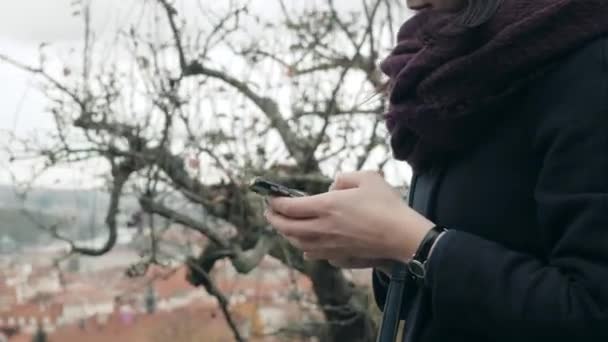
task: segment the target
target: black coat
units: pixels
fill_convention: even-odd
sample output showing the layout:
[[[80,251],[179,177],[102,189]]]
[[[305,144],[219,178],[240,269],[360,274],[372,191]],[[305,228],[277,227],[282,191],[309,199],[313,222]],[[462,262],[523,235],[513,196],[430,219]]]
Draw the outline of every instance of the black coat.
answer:
[[[427,284],[420,290],[410,282],[406,290],[416,298],[407,302],[407,341],[424,342],[483,341],[587,341],[608,341],[608,38],[602,38],[566,57],[553,69],[526,87],[508,106],[503,120],[479,144],[456,159],[414,177],[411,194],[414,208],[434,221],[451,229],[437,244],[429,262]],[[386,278],[374,271],[373,284],[378,304],[382,309],[386,295]]]

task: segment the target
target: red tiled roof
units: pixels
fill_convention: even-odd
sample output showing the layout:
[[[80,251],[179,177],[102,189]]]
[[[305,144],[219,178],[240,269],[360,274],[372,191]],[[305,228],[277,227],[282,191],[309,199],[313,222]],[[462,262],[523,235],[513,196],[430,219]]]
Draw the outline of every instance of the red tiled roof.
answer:
[[[230,341],[234,340],[221,314],[218,309],[204,306],[197,306],[176,310],[170,313],[161,312],[151,315],[138,315],[131,324],[122,323],[118,314],[111,316],[105,325],[100,325],[93,319],[87,321],[82,330],[77,324],[60,329],[49,335],[49,341],[74,342],[79,341],[96,342],[125,342],[170,341],[176,342],[187,341]]]
[[[179,295],[185,293],[196,290],[186,279],[187,273],[188,272],[185,266],[183,266],[171,271],[165,271],[165,274],[160,273],[153,276],[149,275],[148,277],[153,280],[154,287],[156,294],[159,298],[171,298]],[[154,270],[151,274],[157,273]]]
[[[29,276],[30,279],[44,278],[56,271],[58,270],[53,266],[43,266],[41,267],[33,267],[32,270],[31,274]]]
[[[69,286],[61,293],[54,295],[53,301],[60,303],[67,304],[80,303],[85,302],[95,304],[99,304],[114,301],[114,295],[110,289],[102,286],[95,286],[88,284],[84,284],[73,284]]]
[[[13,336],[12,336],[9,341],[12,342],[31,342],[32,340],[32,336],[25,334],[21,334]]]
[[[10,299],[11,302],[16,302],[17,299],[16,290],[15,288],[6,286],[0,286],[0,298],[6,299]]]
[[[230,341],[234,340],[217,305],[212,302],[196,301],[187,307],[168,312],[159,312],[153,315],[137,315],[134,323],[126,324],[121,320],[118,312],[109,317],[105,324],[99,323],[96,317],[85,320],[84,331],[76,324],[62,328],[49,336],[51,342],[89,341],[93,342],[110,340],[114,342],[131,341],[156,341],[163,340],[155,336],[163,336],[167,331],[188,330],[193,336],[187,341],[196,340],[196,336],[201,336],[200,341],[214,340],[219,341]],[[187,268],[183,266],[173,269],[151,266],[142,278],[130,278],[126,276],[122,267],[118,267],[97,272],[93,275],[85,275],[65,273],[66,285],[64,293],[53,296],[53,302],[68,303],[84,297],[89,301],[113,301],[115,297],[126,293],[140,295],[144,294],[148,283],[153,284],[156,294],[161,298],[170,298],[196,289],[186,281]],[[294,272],[290,274],[285,272],[284,266],[274,260],[266,258],[255,272],[248,276],[225,274],[221,269],[230,263],[219,263],[214,278],[217,284],[228,296],[235,293],[245,293],[247,303],[259,304],[275,302],[274,294],[284,296],[294,289],[293,280],[300,292],[310,293],[312,287],[309,279]],[[21,317],[13,312],[31,313],[23,316],[40,318],[45,316],[53,319],[54,315],[49,313],[39,316],[33,314],[40,305],[31,305],[15,308],[8,317]],[[246,309],[239,315],[235,306],[230,309],[241,319],[248,318]],[[170,342],[180,342],[178,338],[169,337]],[[289,302],[279,305],[291,305]],[[197,335],[202,332],[206,335]]]
[[[29,303],[11,307],[8,311],[0,312],[0,318],[2,318],[6,321],[10,317],[23,317],[29,319],[34,318],[40,321],[47,316],[53,323],[62,313],[64,307],[60,304],[52,304],[48,306]]]

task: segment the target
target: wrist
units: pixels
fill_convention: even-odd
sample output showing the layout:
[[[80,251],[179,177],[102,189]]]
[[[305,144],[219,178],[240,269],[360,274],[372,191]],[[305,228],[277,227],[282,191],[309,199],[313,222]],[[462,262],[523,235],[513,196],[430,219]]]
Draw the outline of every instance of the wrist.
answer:
[[[388,260],[384,260],[374,267],[381,273],[386,276],[390,278],[391,276],[392,270],[394,266],[394,261]]]
[[[417,216],[418,220],[413,224],[403,223],[399,231],[400,231],[399,238],[395,240],[398,242],[396,251],[395,250],[393,259],[403,263],[408,263],[416,252],[424,239],[431,229],[436,226],[434,223],[420,215]]]

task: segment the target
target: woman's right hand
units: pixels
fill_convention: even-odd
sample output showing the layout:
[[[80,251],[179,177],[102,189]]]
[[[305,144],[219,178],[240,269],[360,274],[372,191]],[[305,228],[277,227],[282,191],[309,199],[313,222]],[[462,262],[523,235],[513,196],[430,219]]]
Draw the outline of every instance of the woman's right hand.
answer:
[[[332,260],[327,260],[330,264],[336,267],[346,269],[363,269],[374,268],[379,270],[386,275],[390,277],[393,265],[393,261],[389,260],[381,259],[350,258],[349,258],[348,259]],[[328,192],[331,191],[336,190],[335,182],[329,186]],[[306,255],[303,256],[306,258]]]

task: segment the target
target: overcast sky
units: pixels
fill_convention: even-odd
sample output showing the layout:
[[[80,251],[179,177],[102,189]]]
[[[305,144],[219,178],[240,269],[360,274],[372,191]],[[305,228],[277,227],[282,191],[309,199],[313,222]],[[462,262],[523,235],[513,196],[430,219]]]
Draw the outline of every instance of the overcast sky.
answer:
[[[71,4],[79,0],[0,0],[0,52],[18,59],[35,65],[38,57],[38,46],[43,42],[50,42],[57,48],[52,51],[64,51],[55,57],[65,61],[69,59],[67,52],[69,46],[77,46],[82,40],[82,18],[71,15],[79,6]],[[48,130],[51,126],[50,116],[45,112],[45,100],[38,91],[30,75],[17,70],[13,67],[0,62],[0,130],[17,132],[20,136]],[[143,4],[152,0],[92,0],[93,29],[100,36],[111,34],[117,26],[122,26],[141,10]],[[180,0],[177,6],[185,13],[195,14],[201,9],[196,5],[198,0]],[[58,170],[53,177],[75,178],[83,173],[73,170]],[[0,163],[0,183],[7,183],[6,157],[2,156]],[[402,165],[395,168],[396,173],[405,173],[405,177],[392,178],[398,181],[409,178],[410,169]],[[253,0],[254,6],[266,6],[274,2],[266,0]],[[338,5],[349,8],[354,2],[350,0],[338,0]],[[305,5],[314,1],[300,0],[289,0]]]
[[[79,6],[71,4],[76,0],[19,0],[13,1],[1,0],[0,5],[0,53],[6,54],[23,61],[35,64],[38,54],[38,46],[43,42],[49,42],[59,47],[52,52],[62,51],[61,47],[74,46],[78,44],[82,37],[82,18],[71,15]],[[20,134],[35,128],[48,127],[49,123],[48,116],[44,114],[44,100],[32,85],[30,76],[6,64],[0,63],[0,129],[17,129]],[[93,22],[96,31],[102,32],[125,17],[129,3],[136,4],[144,0],[129,0],[125,1],[111,0],[94,1]]]
[[[36,65],[38,58],[38,47],[43,41],[54,44],[53,51],[49,53],[55,63],[68,58],[66,52],[70,46],[77,46],[82,36],[82,18],[71,15],[79,6],[72,4],[75,0],[18,0],[12,1],[0,0],[0,53],[7,55],[26,63]],[[4,63],[0,63],[0,128],[3,132],[10,131],[22,136],[49,131],[52,124],[50,117],[45,111],[46,101],[37,88],[37,84],[31,76]],[[107,26],[120,20],[120,15],[125,12],[124,7],[130,3],[136,4],[144,0],[123,1],[111,0],[95,1],[93,22],[97,31],[103,31]],[[80,171],[73,169],[57,169],[42,182],[49,186],[53,179],[74,179],[72,186],[78,186],[89,180],[79,179]],[[6,156],[1,154],[0,169],[0,184],[9,182]],[[0,142],[5,143],[5,135]]]

